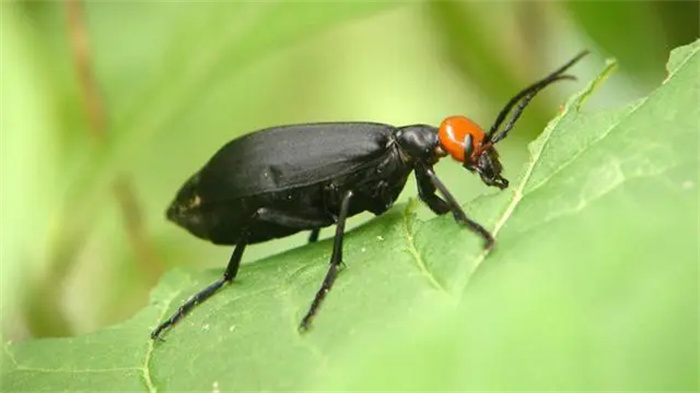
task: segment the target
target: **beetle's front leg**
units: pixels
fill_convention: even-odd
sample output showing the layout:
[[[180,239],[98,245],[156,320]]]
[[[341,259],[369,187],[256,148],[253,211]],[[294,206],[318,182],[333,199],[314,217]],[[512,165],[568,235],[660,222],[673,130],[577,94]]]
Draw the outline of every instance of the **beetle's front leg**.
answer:
[[[427,204],[430,209],[437,215],[442,215],[451,211],[449,204],[444,200],[435,194],[436,189],[425,172],[417,169],[415,172],[415,177],[416,177],[419,196],[422,201]]]
[[[445,199],[444,201],[450,211],[452,211],[455,220],[464,225],[481,236],[485,242],[484,249],[489,250],[494,246],[494,240],[492,235],[478,223],[468,218],[462,209],[459,204],[446,187],[439,179],[434,172],[432,168],[420,166],[416,168],[416,176],[423,176],[429,180],[433,187],[439,191]]]

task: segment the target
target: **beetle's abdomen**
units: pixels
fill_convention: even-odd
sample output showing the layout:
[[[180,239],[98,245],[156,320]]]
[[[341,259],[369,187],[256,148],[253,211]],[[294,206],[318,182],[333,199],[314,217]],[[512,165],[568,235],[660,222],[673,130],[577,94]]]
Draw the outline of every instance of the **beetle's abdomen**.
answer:
[[[254,243],[287,236],[303,230],[332,225],[339,213],[342,196],[349,190],[353,191],[349,214],[354,215],[364,211],[380,214],[388,209],[398,197],[412,168],[402,160],[392,132],[393,127],[371,123],[323,124],[288,127],[262,132],[233,141],[215,155],[200,172],[191,178],[181,190],[172,206],[183,213],[173,220],[200,238],[207,239],[217,244],[237,244],[244,233],[248,233],[248,243]],[[308,224],[291,226],[260,219],[255,215],[262,207],[285,216],[297,217]],[[303,141],[315,144],[304,149],[299,145]]]
[[[339,213],[342,196],[348,189],[353,191],[349,214],[351,216],[367,211],[378,215],[390,208],[399,195],[412,168],[398,159],[398,152],[391,147],[383,156],[354,172],[312,185],[265,193],[250,197],[245,197],[203,205],[201,209],[205,221],[210,225],[207,238],[217,244],[236,244],[245,230],[249,232],[249,243],[257,243],[294,234],[301,231],[333,225]],[[319,223],[317,225],[302,227],[290,227],[259,220],[254,216],[260,207]]]

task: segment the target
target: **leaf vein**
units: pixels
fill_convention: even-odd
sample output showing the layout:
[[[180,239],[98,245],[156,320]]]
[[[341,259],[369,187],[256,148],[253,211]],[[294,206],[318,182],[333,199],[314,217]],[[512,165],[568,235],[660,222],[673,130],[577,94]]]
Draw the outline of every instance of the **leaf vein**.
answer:
[[[413,207],[413,202],[409,202],[403,212],[403,219],[405,236],[408,247],[406,251],[412,256],[420,272],[434,288],[449,296],[449,292],[445,288],[436,278],[428,268],[420,253],[415,245],[414,237],[411,223],[413,219],[412,216],[411,211]]]
[[[3,351],[7,354],[9,358],[16,368],[17,368],[20,366],[17,361],[14,355],[9,349],[9,344],[12,342],[6,342],[8,343],[4,343],[2,346]]]
[[[60,368],[54,369],[39,367],[26,366],[19,363],[14,355],[10,350],[7,344],[3,344],[2,349],[13,364],[16,370],[23,371],[28,371],[50,373],[100,373],[122,371],[139,371],[142,369],[138,367],[120,367],[104,369],[66,369]]]
[[[15,369],[21,371],[26,371],[46,373],[71,373],[75,374],[86,373],[104,373],[126,371],[134,371],[136,372],[141,371],[141,367],[123,367],[103,369],[52,369],[33,367],[18,365]]]
[[[519,232],[520,235],[529,232],[554,221],[564,217],[579,213],[597,201],[626,183],[632,180],[640,179],[662,175],[670,171],[683,166],[685,163],[672,165],[653,171],[638,174],[630,176],[626,176],[619,181],[613,184],[598,194],[590,198],[584,200],[574,208],[562,210],[551,216],[534,224],[523,231]]]
[[[143,380],[146,387],[148,391],[152,393],[156,393],[157,389],[155,385],[151,376],[150,368],[150,364],[152,359],[152,355],[154,350],[154,340],[150,338],[147,343],[147,347],[143,365],[139,369],[142,373]],[[157,322],[159,323],[165,316],[168,310],[177,296],[178,291],[174,291],[170,297],[167,302],[165,302],[158,317]]]
[[[528,190],[523,196],[531,194],[544,185],[562,171],[577,160],[582,155],[607,137],[614,130],[630,116],[646,103],[648,99],[648,96],[642,99],[635,105],[618,121],[606,129],[600,136],[578,151],[567,160],[559,166],[551,173]]]

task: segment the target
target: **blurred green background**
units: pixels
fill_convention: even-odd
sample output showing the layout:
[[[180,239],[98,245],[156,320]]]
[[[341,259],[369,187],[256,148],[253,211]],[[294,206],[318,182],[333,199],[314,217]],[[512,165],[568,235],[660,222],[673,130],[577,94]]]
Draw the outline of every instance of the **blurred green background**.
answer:
[[[30,337],[77,335],[126,319],[148,302],[148,293],[163,272],[179,265],[197,269],[225,267],[231,249],[200,241],[166,221],[163,212],[181,183],[229,139],[260,128],[295,122],[367,120],[400,125],[416,123],[438,124],[445,116],[464,113],[487,127],[502,105],[519,89],[543,76],[586,47],[594,53],[572,70],[582,82],[558,84],[539,95],[509,138],[500,145],[508,177],[515,177],[527,157],[526,143],[534,139],[568,96],[599,72],[606,57],[617,57],[621,67],[588,104],[588,110],[625,103],[650,91],[664,79],[668,51],[698,38],[699,1],[601,2],[493,2],[171,2],[86,2],[82,19],[67,18],[71,8],[60,2],[0,2],[0,135],[1,183],[0,273],[2,337],[19,341]],[[436,169],[463,203],[484,191],[480,181],[445,159]],[[98,86],[97,98],[84,95],[73,45],[82,22],[90,72]],[[251,247],[244,257],[244,264],[305,243],[306,234]],[[104,125],[92,120],[86,108],[97,99],[101,103]],[[401,202],[417,194],[412,180],[401,197]],[[350,221],[353,227],[370,217],[365,214]]]

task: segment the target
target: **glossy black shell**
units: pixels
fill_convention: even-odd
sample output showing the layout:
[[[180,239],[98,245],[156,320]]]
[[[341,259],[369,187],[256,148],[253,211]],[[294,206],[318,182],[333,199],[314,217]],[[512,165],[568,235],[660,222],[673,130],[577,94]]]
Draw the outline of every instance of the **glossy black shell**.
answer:
[[[249,134],[228,143],[215,154],[200,172],[200,196],[206,201],[213,202],[300,187],[325,181],[354,171],[383,154],[390,143],[394,127],[386,124],[355,122],[357,123],[321,123],[292,125],[266,129]]]
[[[350,189],[354,193],[349,211],[351,216],[364,211],[380,214],[390,208],[403,188],[412,168],[403,158],[396,140],[397,128],[386,124],[363,122],[301,124],[264,129],[241,137],[226,144],[183,186],[169,210],[168,217],[197,236],[219,244],[237,244],[243,232],[248,233],[248,243],[255,243],[286,236],[304,230],[324,227],[335,223],[343,194]],[[303,220],[303,224],[284,224],[259,219],[260,208]]]

